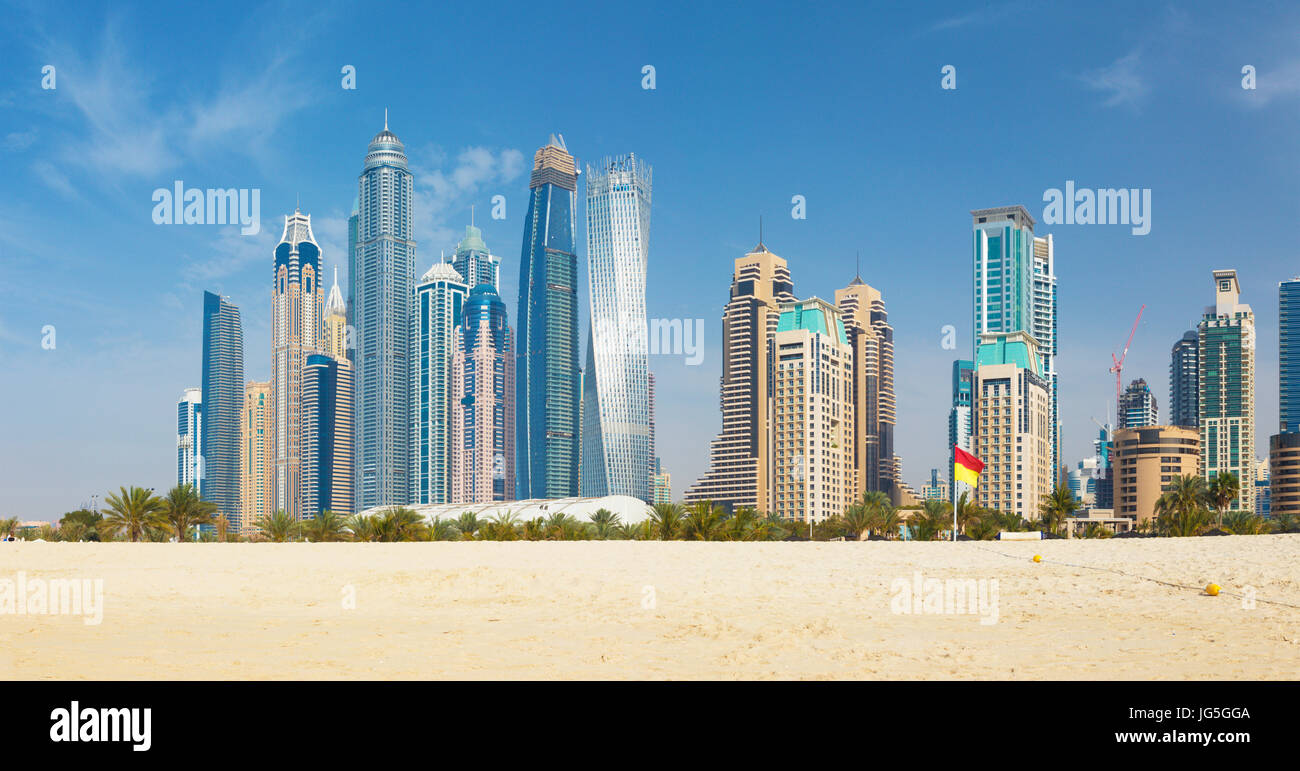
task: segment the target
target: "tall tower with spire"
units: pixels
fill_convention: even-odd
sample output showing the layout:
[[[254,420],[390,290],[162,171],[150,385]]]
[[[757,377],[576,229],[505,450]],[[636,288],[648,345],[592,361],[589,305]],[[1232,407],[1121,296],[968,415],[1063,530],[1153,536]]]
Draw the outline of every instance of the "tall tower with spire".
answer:
[[[282,510],[295,519],[302,519],[301,443],[302,439],[302,377],[307,355],[320,351],[323,345],[323,324],[324,296],[321,280],[321,250],[311,231],[310,216],[297,211],[286,218],[282,237],[275,249],[272,300],[272,358],[271,381],[274,397],[272,510]]]
[[[466,229],[464,238],[459,242],[451,264],[454,269],[471,288],[485,284],[499,292],[499,278],[500,258],[490,253],[482,237],[482,232],[471,223]]]
[[[842,313],[852,357],[852,399],[855,429],[851,457],[856,468],[856,495],[872,490],[890,494],[895,503],[899,502],[899,463],[894,454],[894,431],[896,423],[894,380],[893,330],[889,323],[881,292],[865,283],[859,273],[846,288],[835,290],[835,304]]]
[[[552,135],[549,142],[536,152],[530,182],[530,199],[524,227],[519,283],[516,388],[516,469],[519,499],[561,498],[579,495],[579,418],[580,378],[578,344],[577,268],[574,229],[577,172],[573,156],[569,154],[562,138]]]
[[[685,492],[686,502],[711,501],[729,508],[752,507],[761,511],[771,511],[767,498],[773,475],[773,456],[767,433],[773,404],[767,361],[768,342],[777,331],[781,304],[794,302],[793,283],[786,261],[770,251],[760,242],[752,251],[736,259],[728,301],[723,312],[723,368],[720,384],[721,432],[710,446],[710,470]],[[787,462],[794,457],[786,453]]]
[[[415,373],[411,360],[415,347],[412,337],[416,247],[413,231],[413,179],[402,143],[387,127],[387,114],[384,129],[370,141],[359,178],[356,247],[350,258],[350,291],[353,295],[352,322],[354,328],[356,389],[356,509],[405,504],[411,499],[410,467],[413,380]]]

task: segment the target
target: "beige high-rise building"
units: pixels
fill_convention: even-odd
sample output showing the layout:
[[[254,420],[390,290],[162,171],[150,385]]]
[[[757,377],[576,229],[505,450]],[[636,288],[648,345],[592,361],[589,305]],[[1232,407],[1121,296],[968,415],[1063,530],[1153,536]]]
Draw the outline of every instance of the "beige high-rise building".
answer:
[[[1158,426],[1119,429],[1114,432],[1111,460],[1115,475],[1114,484],[1114,512],[1116,516],[1128,519],[1135,524],[1149,520],[1155,516],[1155,504],[1177,475],[1197,475],[1200,459],[1200,442],[1197,428]]]
[[[272,513],[272,456],[273,394],[271,382],[248,381],[245,387],[244,405],[241,411],[240,456],[241,520],[238,524],[239,531],[246,535],[257,531],[257,521]]]
[[[1240,288],[1235,270],[1215,270],[1213,274],[1215,285],[1215,305],[1207,307],[1198,328],[1198,357],[1199,425],[1201,454],[1200,475],[1210,481],[1220,473],[1230,472],[1237,476],[1241,493],[1230,505],[1230,509],[1255,511],[1255,326],[1251,306],[1239,302]]]
[[[896,403],[894,383],[893,331],[888,321],[881,292],[864,283],[860,277],[855,277],[848,287],[835,291],[835,305],[842,312],[853,360],[852,398],[854,405],[854,424],[857,428],[853,441],[853,461],[857,471],[855,497],[866,491],[880,491],[889,493],[896,506],[901,499],[895,487],[899,482],[899,460],[894,454],[894,432],[896,424]]]
[[[788,519],[819,522],[843,513],[857,493],[858,473],[854,453],[855,424],[854,391],[854,351],[849,342],[842,314],[836,307],[817,297],[782,304],[778,326],[769,343],[769,358],[772,367],[771,448],[772,456],[771,481],[767,510]]]
[[[273,463],[273,509],[284,511],[296,520],[301,519],[303,486],[302,475],[302,378],[307,356],[323,350],[323,319],[324,297],[321,272],[321,251],[312,234],[309,216],[297,211],[286,218],[282,238],[274,251],[274,282],[272,294],[272,364],[271,383],[274,394]]]
[[[1050,385],[1044,376],[1036,340],[1025,331],[980,334],[975,361],[972,412],[972,444],[975,455],[986,464],[974,496],[980,506],[1018,515],[1027,520],[1038,519],[1040,501],[1050,492],[1053,484]]]
[[[1283,515],[1300,516],[1300,433],[1281,433],[1270,436],[1269,470],[1270,490],[1270,516],[1275,518]]]
[[[709,500],[727,506],[766,509],[771,461],[769,442],[769,411],[771,406],[767,370],[768,340],[776,331],[780,313],[779,303],[794,301],[793,284],[785,260],[771,252],[761,242],[753,251],[736,260],[729,298],[723,313],[723,370],[720,382],[721,432],[710,445],[710,470],[685,492],[686,503]]]

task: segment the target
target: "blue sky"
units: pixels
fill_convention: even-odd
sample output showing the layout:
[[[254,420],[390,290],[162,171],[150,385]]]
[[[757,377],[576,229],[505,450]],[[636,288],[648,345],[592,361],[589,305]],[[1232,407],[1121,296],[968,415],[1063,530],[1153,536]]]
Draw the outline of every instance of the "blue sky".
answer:
[[[390,110],[390,126],[405,143],[416,175],[419,272],[453,247],[475,204],[488,246],[503,258],[502,291],[513,316],[531,153],[557,131],[581,162],[635,150],[655,167],[647,303],[650,317],[705,318],[705,359],[699,367],[657,356],[659,448],[677,495],[706,468],[708,444],[719,428],[720,322],[734,259],[755,245],[761,213],[767,247],[789,260],[798,296],[828,296],[854,276],[854,252],[862,252],[862,278],[883,291],[895,331],[899,405],[898,452],[914,485],[945,460],[951,360],[971,353],[970,209],[1020,203],[1041,220],[1044,190],[1065,186],[1151,188],[1152,232],[1137,238],[1124,226],[1038,226],[1055,235],[1060,297],[1060,388],[1066,461],[1089,454],[1093,425],[1114,399],[1109,353],[1121,346],[1140,304],[1147,304],[1124,374],[1150,380],[1167,417],[1168,349],[1212,299],[1211,269],[1236,267],[1258,320],[1258,456],[1277,422],[1277,282],[1298,273],[1300,9],[1284,2],[1225,8],[1218,4],[883,4],[799,7],[786,3],[495,3],[383,4],[384,17],[363,4],[115,4],[109,9],[43,2],[8,4],[0,34],[0,472],[0,515],[50,519],[124,483],[166,488],[174,483],[175,401],[200,379],[200,295],[205,288],[230,296],[243,312],[248,377],[268,378],[270,252],[297,197],[312,218],[328,267],[342,264],[346,220],[367,144]],[[221,226],[162,226],[152,223],[152,191],[180,179],[190,186],[260,188],[263,230],[255,237]],[[507,219],[493,222],[484,213],[497,193],[507,197]],[[941,349],[941,327],[957,326],[959,350]],[[941,67],[956,66],[957,89],[940,89]],[[357,89],[341,89],[341,67],[357,67]],[[790,218],[793,195],[806,196],[807,219]],[[1257,68],[1258,89],[1241,88],[1243,65]],[[41,68],[56,66],[56,90],[41,89]],[[645,64],[656,67],[656,90],[640,88]],[[46,324],[56,328],[56,348],[40,345]]]

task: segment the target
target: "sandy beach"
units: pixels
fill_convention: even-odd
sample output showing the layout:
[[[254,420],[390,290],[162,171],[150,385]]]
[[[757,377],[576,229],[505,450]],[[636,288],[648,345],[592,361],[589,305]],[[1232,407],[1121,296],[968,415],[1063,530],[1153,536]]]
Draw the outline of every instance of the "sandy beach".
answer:
[[[983,543],[449,542],[394,544],[186,544],[0,543],[0,580],[103,579],[102,622],[93,625],[76,615],[0,614],[0,679],[1293,679],[1300,675],[1300,609],[1264,603],[1270,599],[1300,606],[1300,534],[1195,538]],[[914,586],[919,579],[961,580],[997,582],[996,614],[900,612],[902,585]],[[1215,581],[1227,592],[1254,594],[1256,603],[1065,564],[1111,568],[1194,588]]]

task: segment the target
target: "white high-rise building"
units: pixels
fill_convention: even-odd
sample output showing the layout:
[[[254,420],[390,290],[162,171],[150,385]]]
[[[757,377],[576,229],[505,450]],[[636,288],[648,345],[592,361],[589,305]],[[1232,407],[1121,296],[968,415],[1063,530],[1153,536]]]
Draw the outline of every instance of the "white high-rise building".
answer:
[[[586,368],[583,374],[581,491],[583,496],[625,495],[650,501],[651,429],[645,293],[651,201],[651,167],[631,153],[588,166],[586,184],[588,268],[591,320]]]
[[[202,392],[200,388],[186,388],[177,405],[177,485],[192,484],[196,492],[201,493],[201,463],[200,459],[202,422]]]
[[[453,410],[461,406],[452,404],[452,368],[456,327],[460,325],[469,288],[450,262],[434,263],[417,285],[415,333],[416,349],[415,359],[416,379],[412,458],[413,504],[450,503],[452,452],[462,441],[452,433]]]

